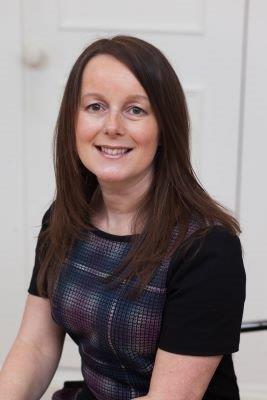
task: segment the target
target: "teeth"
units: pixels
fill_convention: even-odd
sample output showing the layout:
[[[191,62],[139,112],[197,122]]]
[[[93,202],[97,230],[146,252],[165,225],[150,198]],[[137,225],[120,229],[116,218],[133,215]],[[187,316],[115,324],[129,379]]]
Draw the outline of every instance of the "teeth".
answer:
[[[117,155],[124,154],[126,153],[128,149],[112,149],[105,147],[101,147],[101,151],[102,151],[107,154],[113,155]]]

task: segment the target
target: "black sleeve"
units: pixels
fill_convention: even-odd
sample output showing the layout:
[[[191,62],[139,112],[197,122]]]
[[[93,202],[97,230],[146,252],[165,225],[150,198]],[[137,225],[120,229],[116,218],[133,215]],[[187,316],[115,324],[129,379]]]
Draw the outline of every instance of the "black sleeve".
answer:
[[[39,251],[41,243],[40,236],[41,232],[43,232],[47,227],[49,223],[50,213],[51,215],[52,204],[46,211],[42,219],[42,225],[38,235],[37,242],[35,250],[35,260],[31,278],[29,287],[27,291],[31,294],[34,295],[42,297],[48,298],[48,295],[42,296],[38,293],[37,288],[36,282],[37,276],[39,269],[41,260]]]
[[[174,256],[170,265],[171,271],[171,276],[167,285],[167,294],[159,340],[159,347],[166,351],[188,355],[197,355],[202,356],[230,354],[239,350],[240,332],[246,293],[246,275],[243,263],[241,242],[237,235],[232,235],[224,228],[220,226],[214,226],[204,239],[196,256],[190,260],[187,256],[178,262],[180,257]],[[200,243],[201,239],[197,238],[193,243],[186,254],[194,252]]]

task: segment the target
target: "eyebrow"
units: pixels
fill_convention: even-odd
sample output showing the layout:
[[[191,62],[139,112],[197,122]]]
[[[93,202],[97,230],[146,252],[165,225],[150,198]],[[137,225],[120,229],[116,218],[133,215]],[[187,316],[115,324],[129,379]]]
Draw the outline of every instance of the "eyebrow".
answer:
[[[127,96],[127,100],[132,99],[143,99],[147,101],[149,101],[148,97],[144,95],[138,94],[134,94],[136,95],[131,95]],[[102,98],[104,98],[104,96],[99,93],[93,92],[89,92],[85,94],[81,97],[83,98],[92,96]]]

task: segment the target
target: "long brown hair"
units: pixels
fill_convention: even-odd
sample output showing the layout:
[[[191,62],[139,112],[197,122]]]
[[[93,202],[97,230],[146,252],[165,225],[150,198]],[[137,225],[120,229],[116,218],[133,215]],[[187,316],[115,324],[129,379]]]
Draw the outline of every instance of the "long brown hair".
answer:
[[[141,292],[166,254],[170,256],[178,249],[186,251],[195,237],[203,238],[215,223],[222,225],[234,235],[241,232],[239,223],[232,213],[210,196],[201,185],[192,167],[190,159],[190,128],[188,111],[184,93],[175,71],[160,50],[143,40],[132,36],[118,35],[112,38],[99,39],[87,47],[78,58],[71,70],[64,92],[56,124],[53,145],[56,191],[52,204],[43,219],[36,250],[40,266],[37,278],[38,292],[51,298],[60,270],[76,239],[81,237],[92,228],[90,217],[97,209],[96,205],[102,201],[101,193],[96,176],[83,165],[78,156],[75,141],[75,128],[78,108],[80,103],[80,95],[83,70],[90,59],[99,54],[111,55],[124,64],[136,77],[147,93],[159,127],[161,143],[154,159],[154,176],[150,187],[141,200],[132,225],[132,234],[136,233],[141,220],[143,229],[140,235],[133,235],[132,246],[129,252],[112,276],[106,278],[108,286],[134,276],[139,279],[140,285],[136,288],[134,295]],[[199,227],[189,240],[185,240],[192,214],[199,219]],[[174,226],[179,223],[179,233],[173,245],[169,246]]]

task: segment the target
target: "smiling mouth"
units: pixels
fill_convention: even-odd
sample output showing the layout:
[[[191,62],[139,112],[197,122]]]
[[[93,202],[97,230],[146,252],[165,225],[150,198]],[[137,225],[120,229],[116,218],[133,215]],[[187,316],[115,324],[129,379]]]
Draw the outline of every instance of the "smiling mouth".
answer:
[[[96,149],[105,157],[110,158],[120,158],[125,156],[133,150],[134,149],[123,147],[125,148],[116,147],[118,148],[111,148],[103,146],[96,146],[95,144]]]
[[[102,146],[99,146],[95,145],[95,146],[98,150],[98,151],[104,155],[113,156],[122,156],[128,153],[134,149],[131,148],[119,148],[121,147],[115,148],[114,146],[114,148]]]

